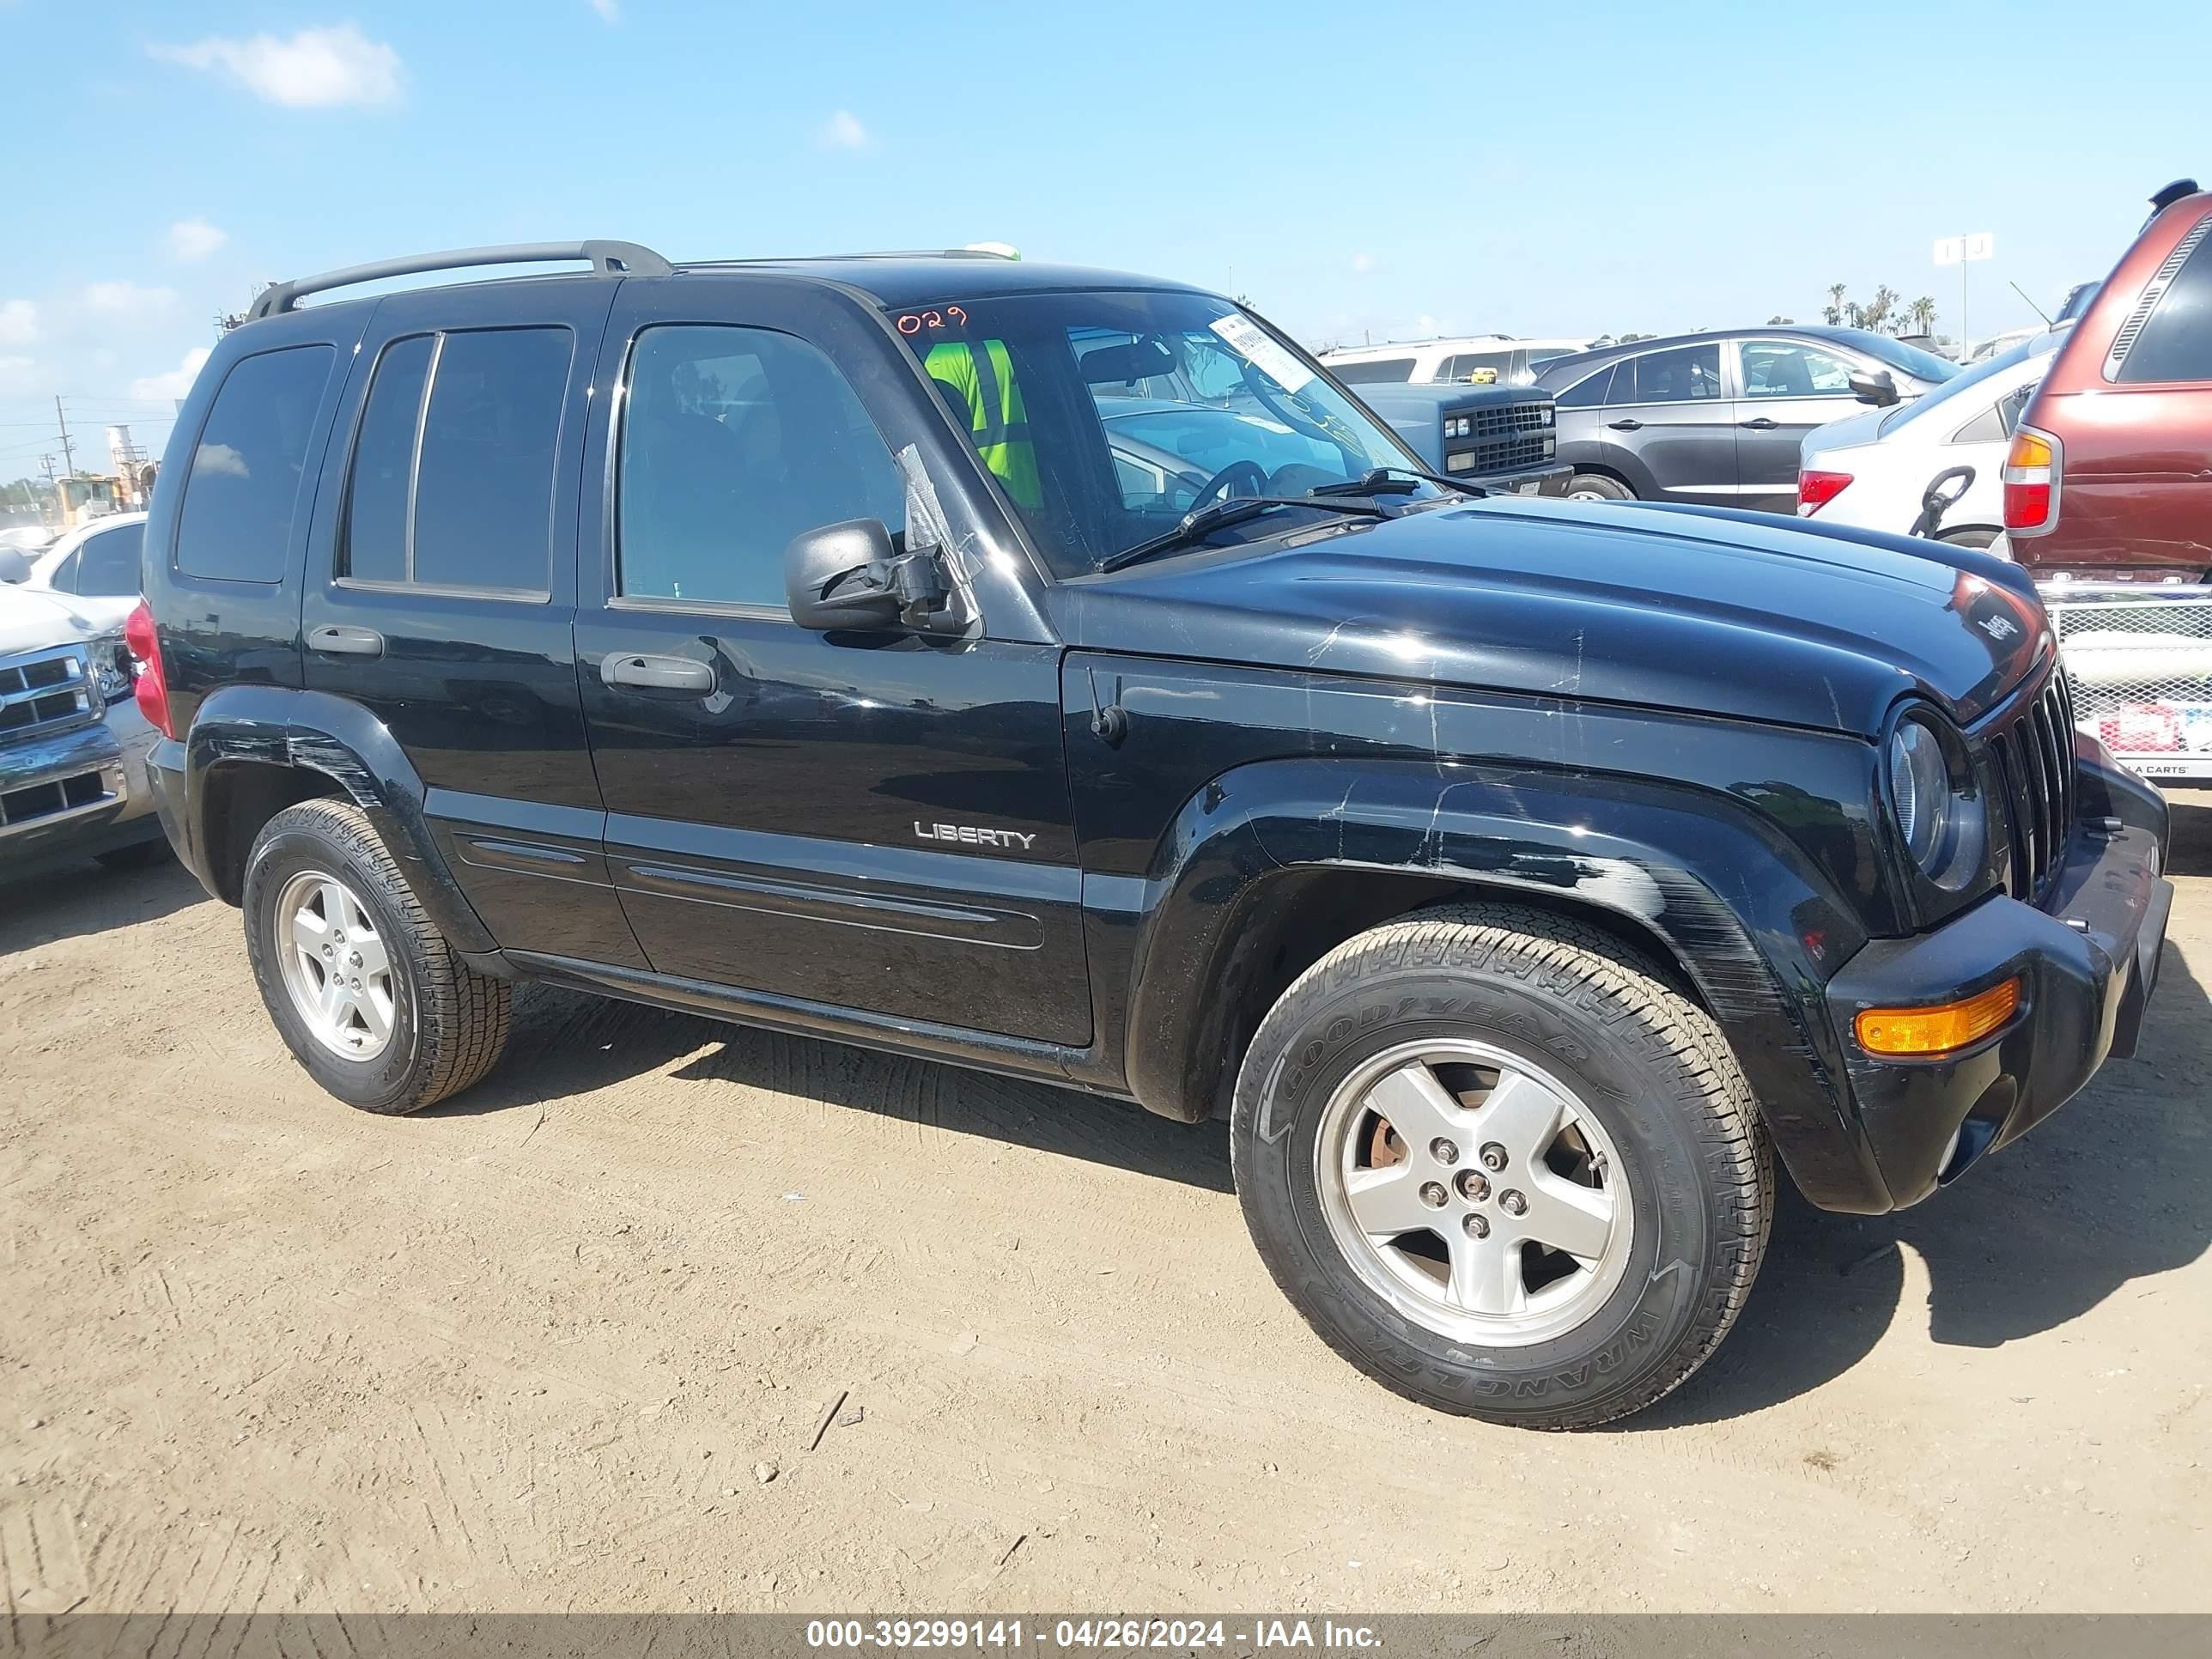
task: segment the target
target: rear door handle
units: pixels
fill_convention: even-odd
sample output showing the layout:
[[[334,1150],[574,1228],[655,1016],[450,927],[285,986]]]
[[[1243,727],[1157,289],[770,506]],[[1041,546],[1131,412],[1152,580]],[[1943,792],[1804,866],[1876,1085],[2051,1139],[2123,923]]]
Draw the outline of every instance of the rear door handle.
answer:
[[[1633,431],[1641,429],[1644,423],[1638,420],[1629,418],[1625,418],[1609,422],[1608,425],[1611,429],[1621,431]]]
[[[324,653],[382,657],[385,650],[385,639],[377,630],[362,627],[341,625],[322,625],[311,629],[307,636],[307,644],[311,649]]]
[[[716,673],[711,664],[684,657],[634,653],[609,653],[602,661],[601,679],[608,686],[684,692],[702,696],[714,690]]]
[[[1738,422],[1740,427],[1748,429],[1765,431],[1776,429],[1780,423],[1770,417],[1759,416]]]

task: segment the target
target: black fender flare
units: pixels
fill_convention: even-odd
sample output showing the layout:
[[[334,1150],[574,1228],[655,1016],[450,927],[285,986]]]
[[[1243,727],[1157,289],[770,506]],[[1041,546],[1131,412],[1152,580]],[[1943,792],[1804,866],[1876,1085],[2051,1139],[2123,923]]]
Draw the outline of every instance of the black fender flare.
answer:
[[[1213,1113],[1233,1083],[1233,1055],[1243,1036],[1226,1023],[1257,965],[1243,939],[1273,894],[1293,892],[1299,874],[1328,870],[1431,878],[1456,896],[1496,897],[1598,913],[1669,959],[1713,1015],[1744,1068],[1792,1176],[1822,1206],[1873,1213],[1891,1208],[1847,1085],[1842,1050],[1822,994],[1827,977],[1866,939],[1853,912],[1803,851],[1745,803],[1678,784],[1581,775],[1562,769],[1385,759],[1298,758],[1256,763],[1224,773],[1186,804],[1163,839],[1145,881],[1126,896],[1135,933],[1127,983],[1125,1072],[1128,1091],[1152,1110],[1192,1120]]]
[[[210,811],[217,796],[216,780],[226,765],[250,763],[307,769],[326,776],[367,815],[424,909],[457,950],[471,954],[490,953],[496,944],[457,884],[430,832],[424,813],[426,787],[389,729],[362,705],[328,693],[266,685],[234,685],[217,690],[200,703],[182,743],[182,829],[186,858],[210,890],[234,903],[238,895],[223,891],[210,850]]]

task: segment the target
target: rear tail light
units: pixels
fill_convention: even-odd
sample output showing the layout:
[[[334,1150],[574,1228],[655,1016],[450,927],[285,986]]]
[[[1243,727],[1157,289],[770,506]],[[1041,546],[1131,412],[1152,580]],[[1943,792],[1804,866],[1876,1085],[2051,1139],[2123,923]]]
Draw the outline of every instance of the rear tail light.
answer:
[[[2013,537],[2030,537],[2048,532],[2057,522],[2063,459],[2062,447],[2056,436],[2023,425],[2015,430],[2002,473],[2005,530]]]
[[[1811,514],[1832,500],[1853,482],[1853,475],[1827,471],[1803,470],[1798,474],[1798,509],[1801,514]]]
[[[124,636],[136,666],[134,696],[143,716],[166,738],[175,738],[168,702],[168,696],[155,622],[148,602],[143,599],[126,620]]]

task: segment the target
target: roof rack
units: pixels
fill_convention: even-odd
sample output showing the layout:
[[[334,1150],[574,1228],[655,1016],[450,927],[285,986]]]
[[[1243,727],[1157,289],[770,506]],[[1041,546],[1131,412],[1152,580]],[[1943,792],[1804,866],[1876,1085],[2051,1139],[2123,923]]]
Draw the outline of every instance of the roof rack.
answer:
[[[957,247],[899,250],[871,250],[802,256],[750,256],[728,259],[687,262],[687,270],[734,265],[827,263],[842,261],[939,258],[1018,261],[1019,253],[1004,250],[1003,245],[973,245]]]
[[[459,249],[368,263],[272,284],[256,297],[246,316],[252,321],[291,311],[303,295],[402,276],[489,266],[586,260],[598,276],[668,276],[674,269],[662,255],[635,243],[597,240],[570,243],[534,243]]]

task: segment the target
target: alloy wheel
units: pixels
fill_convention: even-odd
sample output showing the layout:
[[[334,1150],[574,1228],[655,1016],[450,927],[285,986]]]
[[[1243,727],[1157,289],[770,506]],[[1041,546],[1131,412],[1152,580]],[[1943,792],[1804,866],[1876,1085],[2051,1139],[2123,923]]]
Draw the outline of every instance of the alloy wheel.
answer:
[[[1473,1039],[1437,1039],[1398,1045],[1370,1058],[1338,1085],[1324,1110],[1315,1146],[1316,1183],[1330,1235],[1359,1279],[1409,1319],[1446,1338],[1487,1346],[1522,1346],[1563,1334],[1591,1316],[1621,1283],[1634,1231],[1634,1206],[1616,1146],[1573,1089],[1523,1058]]]
[[[276,950],[285,988],[303,1024],[324,1048],[346,1060],[365,1062],[377,1059],[390,1044],[395,1021],[395,975],[386,944],[358,896],[334,876],[307,869],[290,877],[278,896],[273,919]]]

